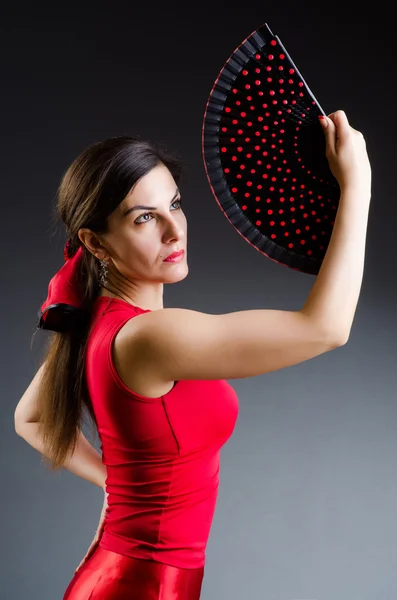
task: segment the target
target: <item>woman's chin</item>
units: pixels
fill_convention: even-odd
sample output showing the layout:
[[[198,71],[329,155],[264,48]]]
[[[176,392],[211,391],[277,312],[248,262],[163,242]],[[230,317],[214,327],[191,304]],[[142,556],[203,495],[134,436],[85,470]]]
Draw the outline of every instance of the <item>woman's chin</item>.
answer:
[[[171,268],[167,267],[169,271],[166,277],[166,282],[170,283],[182,281],[188,274],[189,270],[186,260],[182,263],[176,263],[171,266]]]

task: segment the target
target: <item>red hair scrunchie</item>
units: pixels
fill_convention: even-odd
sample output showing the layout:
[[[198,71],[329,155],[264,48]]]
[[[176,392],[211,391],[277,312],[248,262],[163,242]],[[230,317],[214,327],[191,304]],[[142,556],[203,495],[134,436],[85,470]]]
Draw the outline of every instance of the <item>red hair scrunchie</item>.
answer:
[[[70,237],[66,243],[64,249],[64,263],[51,279],[48,286],[48,292],[47,297],[42,304],[38,313],[39,320],[37,324],[37,328],[62,332],[78,328],[86,319],[88,312],[85,308],[82,291],[81,268],[83,253],[83,248],[80,246],[73,254],[73,249]]]

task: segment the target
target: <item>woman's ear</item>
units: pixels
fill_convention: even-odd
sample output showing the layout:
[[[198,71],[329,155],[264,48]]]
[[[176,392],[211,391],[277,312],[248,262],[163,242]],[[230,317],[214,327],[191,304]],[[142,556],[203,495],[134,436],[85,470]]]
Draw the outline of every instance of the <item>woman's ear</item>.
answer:
[[[99,236],[88,228],[80,228],[77,234],[81,242],[87,249],[90,252],[99,260],[107,260],[108,256],[107,251],[102,242]]]

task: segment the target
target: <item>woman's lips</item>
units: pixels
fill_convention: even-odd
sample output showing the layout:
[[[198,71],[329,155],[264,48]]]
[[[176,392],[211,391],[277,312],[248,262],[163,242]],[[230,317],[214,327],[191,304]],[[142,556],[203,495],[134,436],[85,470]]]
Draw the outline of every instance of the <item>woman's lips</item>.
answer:
[[[162,262],[178,262],[183,258],[184,254],[184,250],[182,250],[177,253],[174,253],[167,258]]]

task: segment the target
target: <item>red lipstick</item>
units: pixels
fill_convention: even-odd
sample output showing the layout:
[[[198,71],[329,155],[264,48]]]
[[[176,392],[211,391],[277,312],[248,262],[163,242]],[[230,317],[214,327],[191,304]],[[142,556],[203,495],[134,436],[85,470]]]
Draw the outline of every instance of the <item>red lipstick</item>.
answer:
[[[178,262],[183,258],[184,254],[184,250],[183,249],[179,251],[171,253],[163,262]]]

